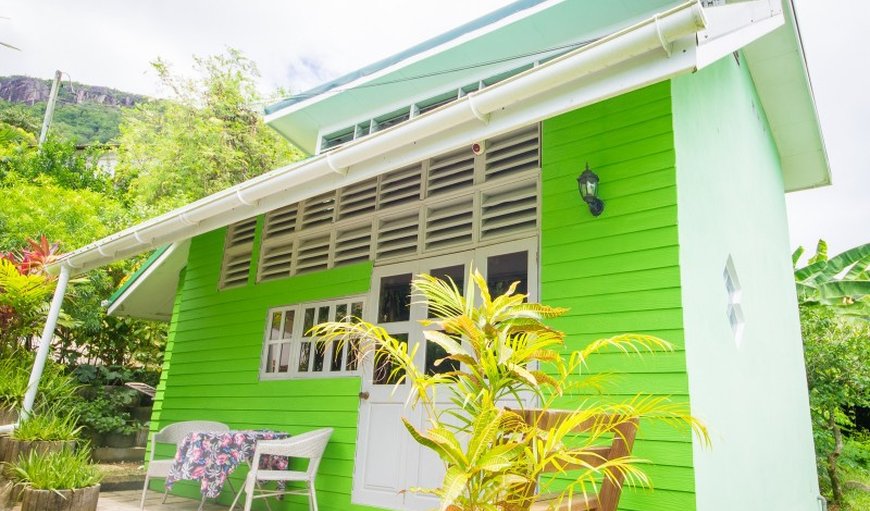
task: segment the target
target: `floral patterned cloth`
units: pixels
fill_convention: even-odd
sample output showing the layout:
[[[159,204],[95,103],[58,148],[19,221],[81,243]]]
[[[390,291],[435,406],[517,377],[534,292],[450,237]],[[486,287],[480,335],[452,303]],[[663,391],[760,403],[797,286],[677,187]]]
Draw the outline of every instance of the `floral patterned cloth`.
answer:
[[[252,461],[257,441],[288,438],[290,434],[264,430],[247,430],[245,431],[213,432],[196,432],[188,434],[179,445],[173,464],[165,481],[165,485],[168,491],[177,480],[200,480],[202,495],[207,498],[214,498],[218,497],[229,474],[240,464]],[[278,470],[285,470],[288,466],[288,458],[279,456],[263,456],[261,460],[260,468]]]

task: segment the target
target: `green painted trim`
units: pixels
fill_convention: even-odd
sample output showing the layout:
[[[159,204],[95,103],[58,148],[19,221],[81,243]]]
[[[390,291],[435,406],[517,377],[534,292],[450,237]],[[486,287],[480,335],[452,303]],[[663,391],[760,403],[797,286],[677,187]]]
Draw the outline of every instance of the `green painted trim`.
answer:
[[[105,306],[107,308],[112,306],[117,299],[121,297],[132,284],[168,249],[171,245],[166,245],[155,250],[137,270],[127,278],[127,279],[109,298]]]

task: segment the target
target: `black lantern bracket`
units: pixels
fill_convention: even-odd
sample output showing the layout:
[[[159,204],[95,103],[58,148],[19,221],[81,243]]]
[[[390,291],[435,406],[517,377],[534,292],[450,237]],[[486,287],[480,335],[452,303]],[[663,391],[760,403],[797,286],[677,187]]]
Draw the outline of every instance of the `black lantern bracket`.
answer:
[[[588,161],[584,170],[577,178],[579,193],[588,206],[591,214],[596,217],[600,215],[604,209],[604,202],[598,196],[598,189],[599,177],[589,167]]]

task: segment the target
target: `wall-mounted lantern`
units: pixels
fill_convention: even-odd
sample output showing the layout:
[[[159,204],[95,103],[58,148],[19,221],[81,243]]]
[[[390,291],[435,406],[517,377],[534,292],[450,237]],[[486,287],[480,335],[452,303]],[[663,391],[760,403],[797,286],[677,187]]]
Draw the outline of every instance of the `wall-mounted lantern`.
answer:
[[[597,175],[591,171],[587,161],[585,170],[577,177],[579,192],[582,198],[587,204],[592,215],[597,217],[604,211],[604,202],[597,196],[598,192],[598,185],[599,179]]]

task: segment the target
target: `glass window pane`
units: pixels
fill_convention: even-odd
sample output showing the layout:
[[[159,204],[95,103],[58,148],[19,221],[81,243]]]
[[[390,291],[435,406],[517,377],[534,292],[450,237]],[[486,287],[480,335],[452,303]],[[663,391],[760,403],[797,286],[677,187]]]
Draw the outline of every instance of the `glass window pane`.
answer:
[[[315,347],[313,356],[312,371],[317,372],[322,372],[323,370],[325,355],[327,344],[324,342],[315,342]]]
[[[318,323],[323,323],[329,321],[329,313],[330,307],[328,306],[322,306],[319,308],[318,317]]]
[[[302,342],[300,345],[300,356],[298,366],[298,371],[303,372],[307,372],[309,369],[310,358],[310,354],[311,342]]]
[[[464,265],[457,265],[443,268],[433,269],[430,273],[432,276],[448,282],[452,280],[461,293],[464,292],[464,288],[465,284],[464,279]],[[434,312],[430,310],[428,314],[430,318],[435,317]]]
[[[410,314],[411,286],[412,274],[411,273],[381,278],[379,313],[378,318],[378,323],[386,323],[409,320]]]
[[[267,350],[266,364],[265,373],[274,373],[276,364],[275,361],[274,353],[273,353],[275,345],[269,344]]]
[[[354,318],[361,319],[363,315],[363,302],[354,302],[351,306],[351,316]]]
[[[335,321],[344,321],[347,317],[348,313],[347,308],[348,310],[347,304],[338,304],[336,307]]]
[[[293,333],[293,329],[295,316],[295,310],[289,310],[285,312],[285,316],[283,330],[283,338],[287,339],[292,337]]]
[[[436,343],[427,341],[426,343],[425,364],[425,371],[427,375],[439,374],[459,370],[460,364],[454,360],[441,360],[448,354],[443,348]],[[436,366],[438,360],[442,361]]]
[[[308,331],[314,326],[315,316],[315,308],[306,308],[305,310],[303,324],[303,330],[302,334],[303,336],[307,335]]]
[[[351,339],[348,343],[348,352],[346,362],[346,370],[353,371],[357,369],[359,361],[361,354],[359,350],[359,340],[355,339]]]
[[[278,372],[287,372],[289,369],[290,347],[290,342],[286,342],[281,344],[280,351],[280,357],[278,365]]]
[[[373,384],[395,384],[405,375],[404,371],[393,373],[394,366],[387,354],[379,351],[375,353],[373,377]],[[407,350],[408,340],[408,334],[391,334],[395,339],[403,343]]]
[[[280,339],[281,318],[282,316],[281,312],[274,312],[271,317],[270,330],[270,339]]]
[[[520,252],[489,257],[487,260],[487,282],[490,292],[493,297],[500,295],[507,291],[510,286],[513,282],[520,281],[515,293],[528,294],[528,252]]]
[[[341,371],[342,367],[344,348],[339,340],[334,340],[336,341],[332,341],[332,351],[330,367],[330,371]]]

